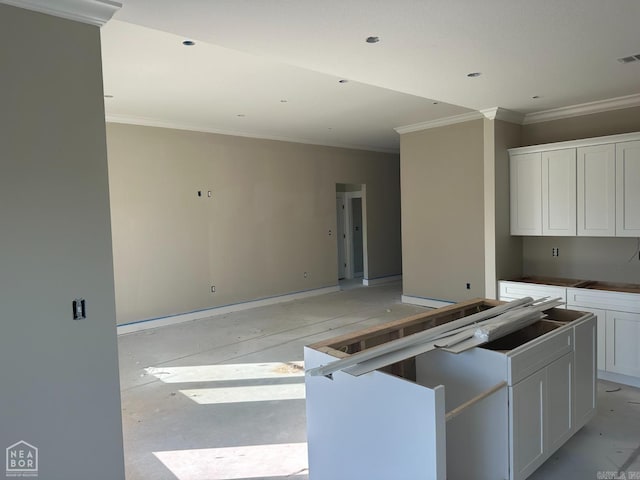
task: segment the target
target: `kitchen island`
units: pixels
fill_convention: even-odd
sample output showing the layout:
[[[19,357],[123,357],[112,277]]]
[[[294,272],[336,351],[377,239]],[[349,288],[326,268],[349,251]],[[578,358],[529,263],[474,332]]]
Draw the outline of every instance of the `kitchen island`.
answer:
[[[359,478],[370,480],[459,479],[525,479],[594,415],[596,404],[595,364],[597,335],[595,317],[589,313],[554,308],[545,312],[547,318],[492,342],[457,354],[436,349],[358,376],[340,370],[325,376],[306,376],[310,480],[335,480]],[[305,347],[305,369],[309,370],[494,307],[502,302],[476,299],[392,322]]]

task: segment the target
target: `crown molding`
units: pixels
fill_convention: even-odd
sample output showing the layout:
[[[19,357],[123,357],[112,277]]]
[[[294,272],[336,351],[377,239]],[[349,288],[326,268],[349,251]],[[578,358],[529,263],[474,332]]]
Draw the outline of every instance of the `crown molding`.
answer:
[[[475,111],[464,114],[432,120],[404,126],[397,127],[393,130],[400,134],[403,134],[445,126],[484,118],[482,113]]]
[[[574,117],[584,115],[609,111],[633,107],[640,106],[640,94],[636,94],[591,102],[565,107],[558,108],[532,113],[525,115],[523,123],[524,125]]]
[[[520,125],[523,121],[525,115],[521,113],[509,110],[499,107],[494,107],[492,108],[480,110],[480,112],[486,118],[490,120],[499,120]]]
[[[122,4],[118,2],[110,0],[0,0],[0,3],[6,4],[25,9],[76,21],[100,27],[110,20],[117,10],[121,8]]]
[[[109,123],[113,123],[134,125],[183,130],[195,132],[208,133],[258,139],[279,141],[328,147],[341,148],[353,150],[368,151],[399,155],[399,149],[391,149],[360,145],[355,145],[335,143],[321,143],[313,140],[257,134],[247,132],[218,129],[200,125],[172,122],[145,117],[140,117],[116,114],[106,114],[105,121]]]

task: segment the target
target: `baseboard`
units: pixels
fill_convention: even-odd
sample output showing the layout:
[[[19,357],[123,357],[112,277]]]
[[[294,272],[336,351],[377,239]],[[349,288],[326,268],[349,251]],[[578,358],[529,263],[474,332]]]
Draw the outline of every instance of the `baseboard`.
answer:
[[[640,388],[640,378],[609,372],[598,370],[597,375],[598,379],[604,380],[612,382],[626,385],[638,388]]]
[[[390,275],[388,276],[379,277],[371,279],[363,278],[362,282],[364,286],[370,286],[383,284],[390,283],[402,280],[402,275]]]
[[[422,306],[433,308],[438,308],[448,306],[453,304],[456,302],[453,302],[442,300],[427,298],[411,296],[406,295],[402,295],[401,299],[402,303],[404,303]]]
[[[265,306],[331,293],[340,291],[339,285],[326,287],[259,299],[240,303],[227,305],[191,312],[153,319],[145,320],[118,325],[117,330],[118,335],[136,332],[148,329],[177,324],[189,321],[206,318],[216,315],[220,315]]]

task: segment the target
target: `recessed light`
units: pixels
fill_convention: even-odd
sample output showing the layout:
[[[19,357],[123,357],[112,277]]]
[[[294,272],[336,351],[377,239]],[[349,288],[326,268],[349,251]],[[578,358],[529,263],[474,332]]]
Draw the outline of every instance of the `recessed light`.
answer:
[[[114,96],[110,94],[106,94],[105,93],[104,98],[110,99],[114,97]]]
[[[366,38],[366,42],[371,44],[376,43],[378,43],[380,40],[380,38],[376,36],[370,36]]]
[[[483,74],[480,72],[472,72],[467,74],[467,77],[471,78],[475,78],[480,76]]]
[[[194,46],[195,44],[195,42],[191,40],[186,40],[181,43],[185,46]]]
[[[341,79],[340,78],[339,83],[344,84],[344,83],[348,83],[349,80],[345,79]]]

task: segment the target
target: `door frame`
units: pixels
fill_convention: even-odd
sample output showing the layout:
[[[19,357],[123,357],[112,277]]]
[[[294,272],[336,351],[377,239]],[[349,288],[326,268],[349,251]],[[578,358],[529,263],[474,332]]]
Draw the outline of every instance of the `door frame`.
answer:
[[[361,212],[362,216],[362,237],[363,271],[358,273],[358,279],[361,273],[363,279],[368,278],[368,261],[367,238],[367,216],[366,193],[366,184],[352,184],[339,182],[337,184],[359,186],[361,190],[353,191],[336,191],[336,198],[342,198],[345,206],[344,213],[344,258],[346,265],[344,273],[344,279],[354,279],[354,264],[353,239],[352,235],[353,229],[353,221],[352,198],[362,198],[362,204]],[[339,248],[336,241],[336,257],[340,256],[337,250]],[[338,220],[336,211],[336,227]],[[338,266],[338,259],[336,259],[336,266]],[[338,233],[338,228],[336,228],[336,236]],[[340,273],[338,269],[337,278]]]

